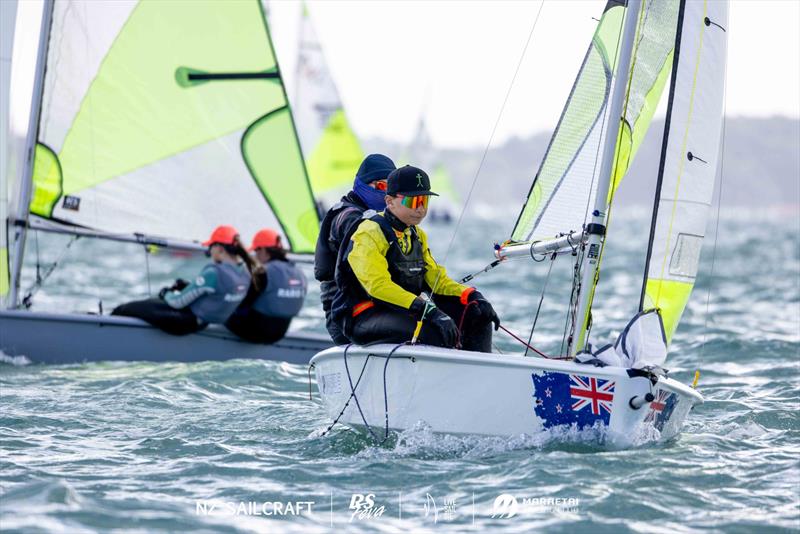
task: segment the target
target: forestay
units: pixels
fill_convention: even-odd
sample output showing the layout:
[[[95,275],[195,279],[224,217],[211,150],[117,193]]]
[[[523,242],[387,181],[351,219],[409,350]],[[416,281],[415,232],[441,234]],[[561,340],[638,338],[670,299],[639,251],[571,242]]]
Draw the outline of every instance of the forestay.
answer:
[[[34,187],[29,212],[42,217],[109,233],[135,233],[186,240],[203,240],[218,224],[233,224],[247,238],[264,226],[281,229],[294,253],[312,252],[318,229],[318,218],[284,88],[261,4],[257,0],[232,2],[72,1],[54,3],[33,175]]]
[[[663,319],[668,341],[674,333],[694,284],[717,171],[720,166],[720,153],[727,42],[728,2],[688,1],[683,7],[681,32],[678,42],[678,56],[668,107],[646,271],[640,307],[644,309],[659,308]]]
[[[301,19],[297,69],[296,89],[293,109],[314,195],[328,206],[334,203],[351,188],[356,172],[365,155],[348,121],[338,92],[328,67],[318,38],[307,9],[303,4]]]

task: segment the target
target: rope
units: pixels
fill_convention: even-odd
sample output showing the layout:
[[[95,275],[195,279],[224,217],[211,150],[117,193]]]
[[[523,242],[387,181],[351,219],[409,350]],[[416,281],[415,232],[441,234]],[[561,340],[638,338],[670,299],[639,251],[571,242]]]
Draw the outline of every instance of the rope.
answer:
[[[150,254],[147,244],[143,248],[145,256],[146,275],[147,285],[147,292],[148,296],[152,294],[151,291],[151,278],[149,262],[149,254]]]
[[[308,368],[308,376],[309,396],[309,400],[313,402],[312,382],[311,375],[311,371],[315,368],[315,364],[311,363]]]
[[[722,139],[720,159],[720,182],[717,203],[717,210],[715,226],[714,240],[712,250],[711,266],[709,276],[709,287],[707,295],[702,344],[700,352],[700,361],[702,361],[708,333],[708,327],[710,300],[712,289],[717,245],[717,241],[719,233],[720,213],[724,181],[724,163],[727,105],[727,78],[723,90],[723,110]]]
[[[358,410],[365,425],[375,441],[377,442],[378,440],[377,436],[367,422],[359,401],[356,395],[355,390],[363,375],[371,354],[368,354],[365,361],[355,387],[353,385],[352,380],[347,361],[347,351],[351,345],[348,345],[344,351],[344,363],[351,391],[351,398],[355,400]]]
[[[58,257],[47,269],[42,276],[40,273],[40,265],[38,241],[38,232],[35,232],[35,239],[37,260],[36,269],[36,280],[33,285],[29,288],[26,295],[22,300],[22,304],[26,309],[31,307],[32,303],[32,299],[42,286],[47,279],[55,270],[59,263],[65,256],[72,245],[80,236],[76,235],[72,236]]]
[[[549,356],[532,346],[527,343],[521,338],[509,330],[501,324],[499,328],[508,334],[513,338],[540,356],[546,359],[563,360],[567,360],[571,358],[569,356],[561,357],[555,357]]]
[[[512,89],[515,83],[523,61],[535,30],[544,4],[544,0],[542,0],[516,67],[491,133],[472,181],[465,201],[462,207],[457,220],[450,240],[444,256],[445,263],[453,246],[459,228],[465,214],[484,164],[509,98]],[[432,294],[437,290],[441,275],[440,269],[432,288]],[[429,305],[427,302],[423,313],[423,317],[427,312]]]
[[[352,385],[352,381],[350,381],[351,388],[351,393],[343,408],[331,424],[320,436],[324,436],[329,433],[331,429],[335,426],[343,415],[349,404],[355,395],[355,389]],[[368,354],[358,378],[355,387],[357,387],[360,382],[367,364],[371,355],[372,354]],[[347,370],[348,378],[350,380],[350,376],[349,369],[347,365],[347,352],[352,344],[348,344],[344,350],[344,356],[345,366]]]
[[[343,358],[351,393],[343,408],[334,420],[320,436],[324,436],[328,434],[341,418],[349,405],[350,401],[354,399],[362,420],[368,431],[378,446],[382,445],[388,438],[389,432],[388,405],[388,391],[386,385],[386,378],[388,363],[396,351],[407,343],[404,342],[396,345],[386,356],[386,361],[383,372],[384,403],[385,411],[385,430],[384,437],[381,441],[367,421],[356,394],[357,387],[360,383],[369,360],[374,355],[370,353],[366,356],[364,363],[354,386],[347,359],[347,353],[352,344],[348,344],[344,349]],[[310,372],[313,365],[309,367],[309,394],[311,399],[311,391]]]
[[[386,375],[389,361],[397,349],[398,349],[406,343],[401,343],[397,345],[388,353],[384,367],[383,374],[384,403],[385,411],[385,428],[384,439],[378,444],[381,445],[388,439],[389,431],[388,404],[388,392],[386,384]]]
[[[540,298],[532,325],[529,335],[528,341],[526,344],[526,350],[524,356],[527,356],[528,352],[528,347],[531,343],[533,334],[535,329],[543,302],[550,277],[555,260],[558,254],[554,252],[551,257],[551,261],[542,290]]]

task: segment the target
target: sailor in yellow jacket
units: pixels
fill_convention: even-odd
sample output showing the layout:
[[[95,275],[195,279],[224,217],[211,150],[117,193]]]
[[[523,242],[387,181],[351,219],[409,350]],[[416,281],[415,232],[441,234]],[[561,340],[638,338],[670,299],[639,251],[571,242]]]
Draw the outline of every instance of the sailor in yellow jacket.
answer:
[[[425,217],[432,192],[428,175],[421,169],[407,165],[390,174],[387,181],[386,208],[382,213],[368,211],[348,242],[343,245],[337,261],[336,278],[338,290],[333,303],[333,316],[350,340],[358,344],[379,342],[398,343],[412,340],[420,320],[422,324],[418,339],[419,343],[487,352],[491,351],[491,323],[499,328],[499,318],[488,301],[476,290],[453,281],[448,275],[444,267],[437,264],[429,248],[426,234],[418,225]]]

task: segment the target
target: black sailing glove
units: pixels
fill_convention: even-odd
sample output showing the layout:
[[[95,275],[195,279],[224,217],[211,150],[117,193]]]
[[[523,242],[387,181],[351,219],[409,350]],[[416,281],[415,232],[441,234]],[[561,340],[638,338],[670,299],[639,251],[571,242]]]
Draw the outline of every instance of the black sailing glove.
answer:
[[[177,278],[171,287],[170,290],[181,291],[191,284],[185,280],[181,278]]]
[[[480,316],[493,323],[496,332],[500,326],[500,319],[489,302],[479,291],[475,290],[470,293],[468,297],[468,303],[474,302],[479,311]]]
[[[443,341],[445,347],[451,348],[456,346],[458,339],[458,330],[454,321],[446,314],[437,308],[433,302],[428,302],[427,307],[427,312],[423,318],[422,314],[425,312],[426,300],[418,297],[414,301],[410,307],[410,311],[415,314],[417,318],[422,320],[425,324],[422,328],[433,328],[438,331]]]
[[[167,293],[174,291],[181,291],[191,284],[185,280],[181,278],[175,280],[172,286],[163,288],[159,291],[158,295],[159,299],[164,300]]]

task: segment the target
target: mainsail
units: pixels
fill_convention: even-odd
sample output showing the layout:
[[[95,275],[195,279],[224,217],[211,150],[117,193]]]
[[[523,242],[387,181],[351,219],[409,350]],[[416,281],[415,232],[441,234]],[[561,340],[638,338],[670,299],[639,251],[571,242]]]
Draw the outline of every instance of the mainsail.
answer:
[[[111,234],[134,233],[193,241],[204,239],[217,224],[234,224],[246,240],[262,227],[279,228],[295,253],[313,252],[319,223],[294,125],[261,3],[257,0],[230,2],[160,2],[138,1],[101,2],[72,0],[54,4],[34,165],[30,213],[43,218]]]
[[[300,28],[295,99],[293,103],[293,110],[313,191],[316,197],[328,205],[336,202],[341,195],[351,188],[357,170],[364,157],[360,144],[347,119],[339,94],[327,65],[319,40],[306,7],[303,4]]]
[[[682,1],[680,18],[682,22],[676,49],[677,62],[674,68],[661,155],[647,263],[640,307],[644,309],[660,309],[668,341],[674,333],[693,287],[698,268],[701,248],[712,198],[717,171],[720,166],[720,152],[727,42],[728,2]]]

